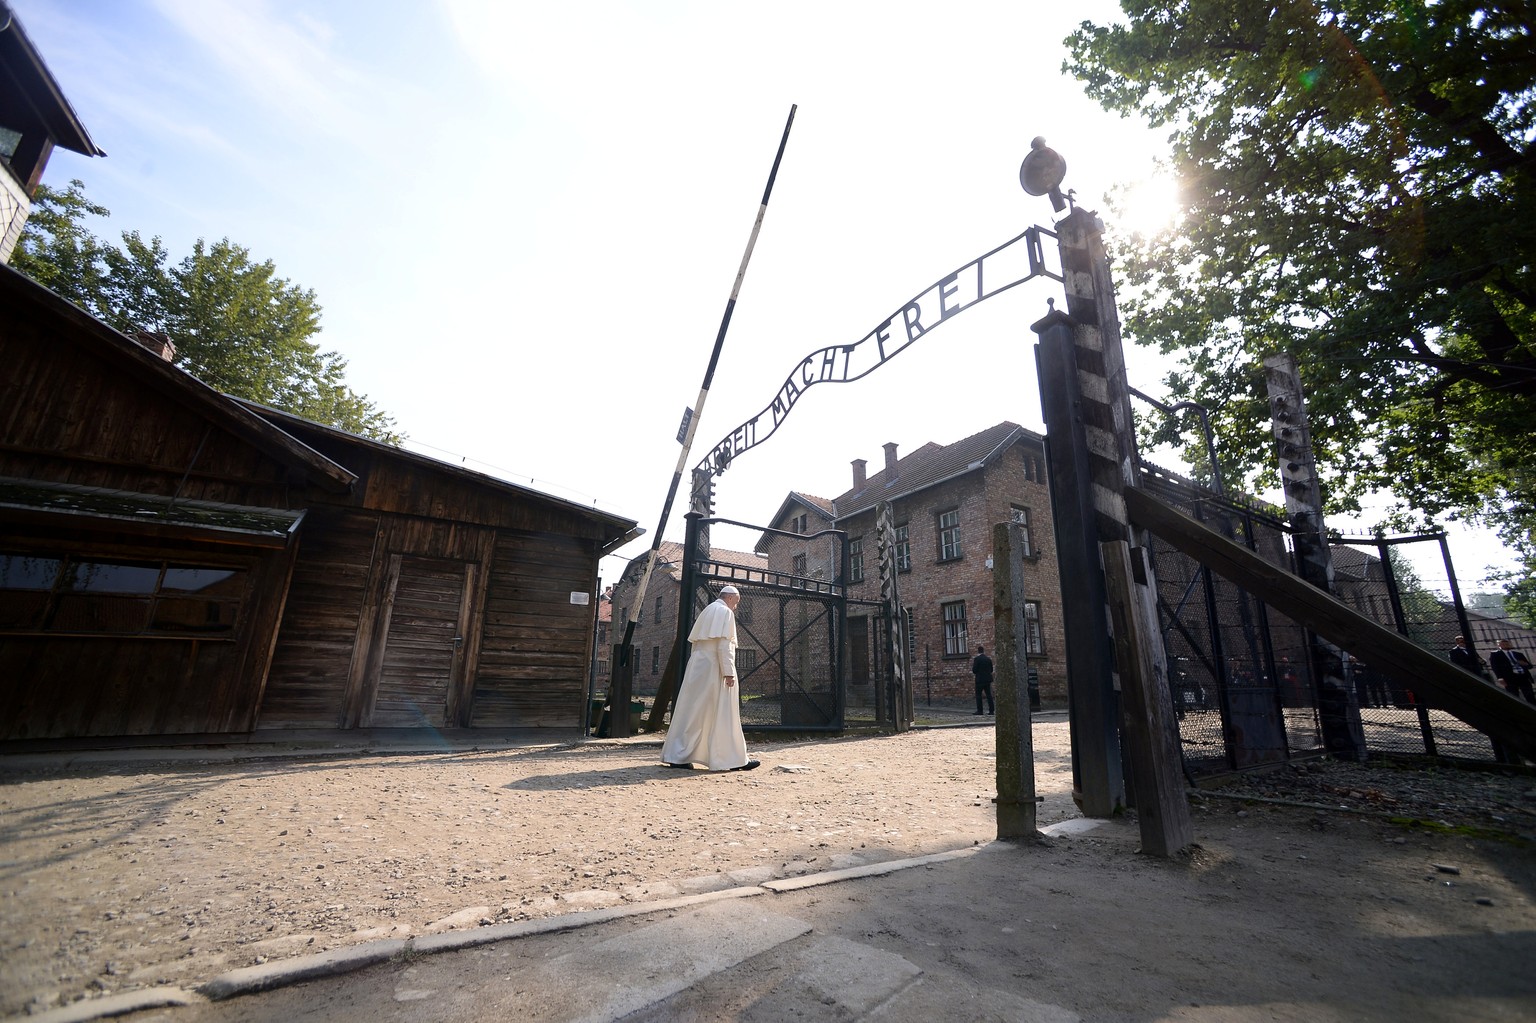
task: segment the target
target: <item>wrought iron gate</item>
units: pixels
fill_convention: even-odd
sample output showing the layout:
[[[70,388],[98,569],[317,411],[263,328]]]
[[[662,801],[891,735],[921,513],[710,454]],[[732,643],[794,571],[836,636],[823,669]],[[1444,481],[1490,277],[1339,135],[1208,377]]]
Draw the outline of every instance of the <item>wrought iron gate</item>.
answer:
[[[846,533],[834,529],[806,535],[717,518],[705,519],[690,514],[683,572],[684,593],[691,596],[690,622],[728,582],[741,592],[736,614],[738,637],[737,665],[743,729],[754,731],[841,731],[845,725],[847,654]],[[706,538],[713,523],[755,530],[760,538],[754,549],[766,564],[739,564],[710,549]],[[788,546],[774,541],[789,536],[799,543],[815,540],[823,555],[813,564],[778,556],[774,548]],[[709,549],[709,557],[693,553]]]

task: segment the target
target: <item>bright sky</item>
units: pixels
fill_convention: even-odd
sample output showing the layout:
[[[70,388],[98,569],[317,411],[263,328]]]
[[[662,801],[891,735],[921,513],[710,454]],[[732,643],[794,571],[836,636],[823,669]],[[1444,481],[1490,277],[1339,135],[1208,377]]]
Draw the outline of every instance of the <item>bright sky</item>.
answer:
[[[1109,21],[1119,9],[1107,0],[1052,4],[1014,0],[696,2],[689,0],[567,3],[479,0],[9,0],[106,159],[56,151],[44,180],[57,188],[77,177],[113,217],[93,230],[112,240],[124,229],[162,237],[176,259],[198,238],[230,238],[316,294],[325,311],[320,343],[349,359],[349,383],[395,417],[412,449],[638,520],[649,534],[602,564],[605,583],[649,545],[677,459],[680,416],[695,400],[791,104],[799,109],[689,462],[766,406],[798,360],[824,345],[856,342],[918,292],[1032,224],[1051,226],[1051,205],[1020,190],[1017,168],[1037,134],[1063,155],[1080,204],[1107,214],[1105,191],[1149,175],[1160,139],[1142,125],[1104,113],[1061,69],[1064,37],[1082,20]],[[830,498],[850,487],[852,459],[883,465],[882,444],[949,443],[1007,419],[1043,431],[1030,330],[1061,286],[1043,278],[967,310],[858,383],[810,389],[774,436],[745,455],[718,481],[718,514],[765,522],[790,489]],[[1452,543],[1464,587],[1496,556],[1482,537]],[[1131,385],[1162,397],[1156,356],[1130,350]],[[666,538],[682,539],[681,497]]]

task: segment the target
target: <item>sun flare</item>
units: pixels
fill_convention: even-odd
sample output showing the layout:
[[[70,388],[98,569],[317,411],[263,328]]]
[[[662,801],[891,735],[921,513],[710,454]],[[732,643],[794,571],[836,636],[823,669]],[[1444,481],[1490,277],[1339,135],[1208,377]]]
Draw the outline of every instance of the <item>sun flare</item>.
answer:
[[[1176,225],[1182,213],[1182,204],[1178,183],[1170,176],[1163,174],[1152,174],[1140,179],[1122,184],[1114,192],[1111,205],[1116,226],[1125,233],[1148,237],[1162,232]]]

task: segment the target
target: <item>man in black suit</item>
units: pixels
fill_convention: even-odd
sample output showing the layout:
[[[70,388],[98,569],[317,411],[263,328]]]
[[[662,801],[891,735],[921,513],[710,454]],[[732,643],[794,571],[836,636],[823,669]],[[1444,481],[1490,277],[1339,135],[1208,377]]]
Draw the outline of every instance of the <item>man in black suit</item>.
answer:
[[[1457,666],[1476,675],[1483,676],[1486,662],[1469,647],[1464,636],[1458,634],[1455,638],[1455,644],[1448,653],[1449,659]]]
[[[976,654],[971,666],[975,681],[977,715],[982,715],[983,695],[985,695],[987,709],[986,713],[991,714],[995,712],[992,689],[994,670],[993,661],[984,653],[984,647],[978,645]]]
[[[1536,704],[1536,692],[1533,693],[1531,663],[1524,653],[1513,649],[1511,641],[1507,639],[1499,639],[1497,649],[1490,655],[1489,665],[1500,682],[1511,694],[1524,699],[1528,702]]]

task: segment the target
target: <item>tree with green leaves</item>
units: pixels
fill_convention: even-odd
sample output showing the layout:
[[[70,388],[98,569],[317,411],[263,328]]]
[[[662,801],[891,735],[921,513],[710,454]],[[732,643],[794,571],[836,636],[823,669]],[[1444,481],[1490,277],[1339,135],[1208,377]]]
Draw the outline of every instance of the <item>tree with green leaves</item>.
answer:
[[[1401,502],[1394,524],[1421,526],[1429,518],[1464,519],[1497,527],[1536,573],[1536,115],[1536,27],[1526,0],[1271,0],[1122,0],[1125,22],[1101,26],[1086,22],[1068,38],[1067,70],[1106,108],[1166,129],[1184,212],[1180,222],[1153,236],[1112,237],[1126,335],[1179,357],[1165,383],[1175,397],[1205,405],[1217,426],[1222,467],[1253,485],[1274,464],[1261,359],[1290,351],[1299,362],[1330,511],[1357,511],[1366,494],[1389,492]],[[1174,440],[1167,424],[1156,440]]]
[[[223,239],[211,245],[199,238],[190,254],[174,264],[158,237],[144,240],[137,231],[123,232],[120,248],[93,236],[85,225],[86,217],[108,217],[108,210],[86,198],[83,184],[77,179],[61,192],[40,185],[29,220],[12,259],[12,266],[123,332],[146,330],[165,334],[175,344],[177,365],[223,392],[392,444],[401,443],[393,419],[343,382],[347,363],[335,352],[322,351],[311,339],[319,332],[321,310],[313,292],[277,276],[273,262],[254,262],[247,249]]]

